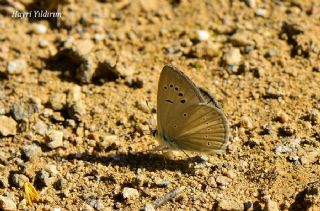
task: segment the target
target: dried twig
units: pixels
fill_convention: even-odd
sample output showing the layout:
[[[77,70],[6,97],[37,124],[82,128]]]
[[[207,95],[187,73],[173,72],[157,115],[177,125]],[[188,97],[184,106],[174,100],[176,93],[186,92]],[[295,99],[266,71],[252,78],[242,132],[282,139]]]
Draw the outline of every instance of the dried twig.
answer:
[[[174,198],[179,194],[185,189],[185,186],[181,186],[183,187],[179,187],[171,191],[160,198],[155,200],[155,201],[152,202],[153,206],[156,208],[160,207],[162,204]]]

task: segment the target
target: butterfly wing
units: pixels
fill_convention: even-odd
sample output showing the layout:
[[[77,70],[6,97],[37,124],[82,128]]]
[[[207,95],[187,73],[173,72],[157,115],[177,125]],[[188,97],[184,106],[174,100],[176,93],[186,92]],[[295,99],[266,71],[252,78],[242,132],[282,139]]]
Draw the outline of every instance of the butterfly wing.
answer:
[[[229,138],[228,136],[229,134],[227,121],[225,116],[221,110],[212,105],[208,105],[204,103],[195,105],[191,105],[185,109],[173,116],[170,120],[168,126],[168,138],[177,149],[200,152],[211,153],[215,153],[220,151],[224,151]]]
[[[199,90],[203,98],[205,103],[209,105],[212,105],[220,109],[221,109],[221,106],[220,105],[216,100],[210,93],[209,91],[201,87],[198,87]]]
[[[180,111],[186,109],[189,105],[202,103],[203,98],[199,90],[195,85],[184,73],[180,71],[176,68],[170,65],[166,65],[163,69],[161,73],[158,86],[157,103],[157,122],[158,132],[159,136],[164,136],[169,128],[169,120],[176,116],[175,114]]]

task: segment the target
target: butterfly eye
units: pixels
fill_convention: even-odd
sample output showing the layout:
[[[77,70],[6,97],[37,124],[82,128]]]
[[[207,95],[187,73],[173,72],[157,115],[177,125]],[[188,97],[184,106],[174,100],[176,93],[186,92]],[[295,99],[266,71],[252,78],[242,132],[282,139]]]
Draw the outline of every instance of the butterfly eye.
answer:
[[[175,90],[178,91],[180,89],[177,87],[175,87]]]
[[[180,92],[178,95],[181,97],[183,96],[183,93]]]
[[[173,86],[173,84],[170,84],[171,89]]]
[[[207,145],[210,146],[211,145],[210,142],[207,142]]]
[[[187,113],[184,113],[183,116],[186,117],[187,115]]]
[[[164,86],[164,89],[167,89],[167,86]]]
[[[183,99],[184,100],[179,101],[184,104],[184,103],[187,101]]]

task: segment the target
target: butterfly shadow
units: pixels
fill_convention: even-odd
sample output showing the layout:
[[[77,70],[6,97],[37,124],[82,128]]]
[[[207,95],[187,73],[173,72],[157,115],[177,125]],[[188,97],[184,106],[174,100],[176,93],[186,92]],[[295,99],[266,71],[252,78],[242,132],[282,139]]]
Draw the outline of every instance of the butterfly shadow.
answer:
[[[95,154],[89,155],[78,156],[73,153],[62,157],[63,159],[70,160],[80,160],[92,163],[100,163],[106,166],[112,166],[127,167],[131,170],[136,170],[139,168],[143,168],[147,170],[152,172],[158,170],[179,171],[183,173],[192,173],[194,170],[191,164],[195,162],[195,158],[190,158],[183,160],[175,160],[166,158],[162,155],[151,153],[148,154],[144,153],[137,153],[133,154],[129,153],[130,154],[121,153],[117,155],[109,156],[93,155]]]

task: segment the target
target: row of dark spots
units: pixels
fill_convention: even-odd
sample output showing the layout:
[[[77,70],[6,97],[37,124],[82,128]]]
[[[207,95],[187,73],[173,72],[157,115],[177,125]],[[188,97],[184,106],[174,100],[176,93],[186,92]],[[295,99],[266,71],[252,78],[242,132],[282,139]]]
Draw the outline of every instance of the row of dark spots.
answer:
[[[179,92],[178,95],[178,96],[182,97],[185,95],[181,92]],[[187,102],[185,101],[187,100],[183,99],[179,101],[183,104]],[[175,87],[175,91],[179,91],[179,89],[178,87]],[[173,88],[173,84],[170,84],[169,87],[172,88]],[[168,87],[166,86],[164,86],[164,89],[168,89]]]

